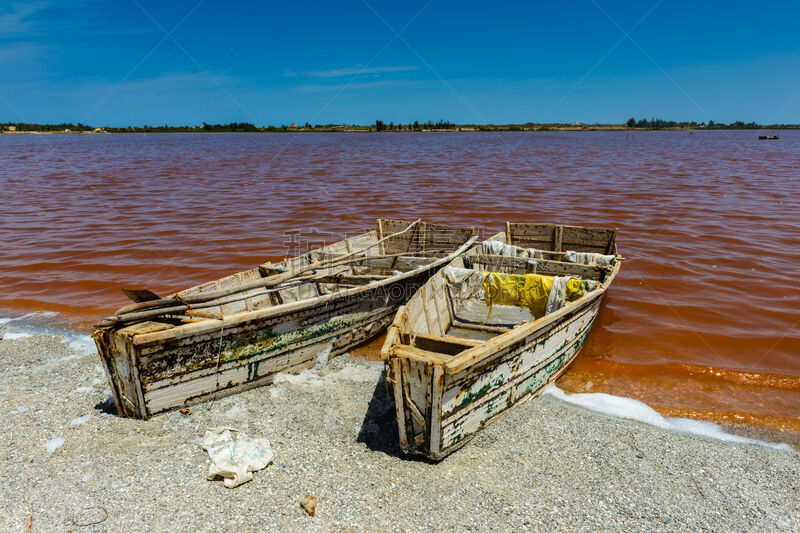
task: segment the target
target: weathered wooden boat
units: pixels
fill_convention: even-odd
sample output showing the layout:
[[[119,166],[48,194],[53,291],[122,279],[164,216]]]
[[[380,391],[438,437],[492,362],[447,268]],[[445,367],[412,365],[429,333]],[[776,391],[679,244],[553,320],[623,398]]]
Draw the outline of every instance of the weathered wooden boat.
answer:
[[[102,359],[119,415],[144,419],[156,413],[270,383],[277,372],[293,372],[313,366],[322,357],[332,357],[380,333],[390,322],[395,311],[434,273],[475,242],[474,230],[426,223],[380,219],[377,229],[276,263],[266,263],[255,269],[241,272],[161,298],[146,290],[123,291],[136,302],[96,325],[92,335]]]
[[[478,244],[433,276],[396,314],[381,352],[387,368],[387,381],[394,394],[400,445],[403,451],[440,459],[466,443],[473,435],[513,406],[534,396],[555,380],[575,357],[589,333],[607,289],[619,271],[621,259],[616,253],[616,230],[545,224],[506,224],[506,231]]]

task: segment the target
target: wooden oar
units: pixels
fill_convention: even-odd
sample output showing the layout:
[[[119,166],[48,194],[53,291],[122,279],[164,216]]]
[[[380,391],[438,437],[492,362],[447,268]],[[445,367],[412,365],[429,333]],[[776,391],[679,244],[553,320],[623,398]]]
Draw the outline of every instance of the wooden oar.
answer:
[[[289,284],[245,295],[236,293],[232,295],[194,304],[190,306],[178,303],[166,307],[161,304],[164,300],[159,301],[155,309],[142,308],[138,310],[115,314],[94,325],[94,327],[106,327],[155,318],[165,315],[186,314],[190,315],[193,310],[221,306],[245,299],[257,297],[305,283],[316,278],[316,273],[296,278]],[[215,316],[205,318],[219,318]]]
[[[134,302],[144,302],[162,299],[158,295],[147,289],[127,289],[123,288],[122,291],[126,296]]]

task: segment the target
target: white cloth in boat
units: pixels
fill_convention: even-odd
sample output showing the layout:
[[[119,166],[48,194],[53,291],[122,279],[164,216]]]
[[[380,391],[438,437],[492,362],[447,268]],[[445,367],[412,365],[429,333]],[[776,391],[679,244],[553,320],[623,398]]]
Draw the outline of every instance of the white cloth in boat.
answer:
[[[471,269],[450,266],[446,266],[443,270],[448,282],[454,284],[461,284],[472,275],[481,274],[481,272]]]
[[[452,296],[462,300],[471,299],[482,287],[482,283],[486,276],[486,273],[471,269],[447,266],[443,270],[443,272]]]
[[[591,266],[609,266],[615,257],[614,255],[605,255],[597,253],[580,252],[572,251],[566,251],[565,254],[567,261]]]
[[[509,257],[530,258],[535,258],[539,259],[543,258],[541,251],[533,248],[524,248],[498,241],[487,240],[482,242],[482,251],[484,254],[505,256]]]
[[[553,283],[546,306],[545,313],[549,314],[560,309],[565,305],[566,297],[566,284],[570,277],[571,276],[553,276]]]
[[[562,308],[566,303],[566,289],[568,280],[576,276],[553,276],[553,285],[549,294],[545,311],[547,315]],[[594,280],[581,280],[585,286],[588,292],[594,291],[598,287],[598,282]]]

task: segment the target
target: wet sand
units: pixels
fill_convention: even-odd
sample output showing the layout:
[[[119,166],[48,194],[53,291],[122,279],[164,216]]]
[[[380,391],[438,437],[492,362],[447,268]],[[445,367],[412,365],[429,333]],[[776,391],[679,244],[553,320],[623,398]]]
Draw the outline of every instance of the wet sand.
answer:
[[[320,377],[304,384],[281,383],[193,407],[189,417],[173,411],[146,421],[124,420],[106,412],[107,385],[97,356],[84,341],[49,334],[0,341],[0,414],[4,422],[0,440],[0,501],[4,501],[0,531],[25,531],[32,512],[34,531],[231,531],[491,530],[592,531],[599,530],[694,531],[699,529],[741,531],[799,531],[800,522],[800,454],[758,446],[715,441],[603,416],[544,397],[526,402],[483,431],[465,447],[437,464],[406,457],[397,449],[392,400],[385,397],[380,363],[339,356],[318,372]],[[248,483],[232,490],[205,479],[209,459],[197,442],[207,427],[231,427],[271,441],[276,460]],[[297,502],[310,494],[318,499],[316,517],[308,517]],[[64,445],[48,454],[45,444],[62,437]]]

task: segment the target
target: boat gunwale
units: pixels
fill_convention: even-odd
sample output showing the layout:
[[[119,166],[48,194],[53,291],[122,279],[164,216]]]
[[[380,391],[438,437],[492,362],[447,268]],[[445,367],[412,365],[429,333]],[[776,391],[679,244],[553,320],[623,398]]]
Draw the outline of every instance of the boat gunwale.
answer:
[[[294,302],[290,302],[262,309],[244,311],[226,316],[222,315],[222,319],[209,318],[203,321],[179,325],[169,329],[157,332],[136,334],[131,336],[131,341],[134,345],[139,346],[168,340],[181,339],[214,332],[241,325],[251,321],[269,318],[300,310],[317,305],[351,297],[413,277],[425,271],[450,262],[456,257],[468,250],[479,237],[474,235],[458,248],[444,257],[439,258],[432,262],[400,274],[362,286],[347,289]],[[413,252],[409,252],[408,256],[413,256]]]

